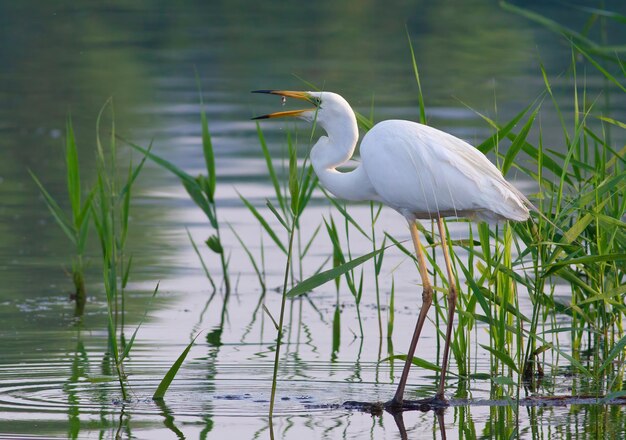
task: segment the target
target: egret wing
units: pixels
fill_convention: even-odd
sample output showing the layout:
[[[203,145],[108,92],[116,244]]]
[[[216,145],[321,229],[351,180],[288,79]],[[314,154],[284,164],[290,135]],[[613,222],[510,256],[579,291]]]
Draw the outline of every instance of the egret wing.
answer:
[[[408,121],[389,120],[379,123],[365,136],[361,145],[361,155],[364,167],[372,184],[383,201],[402,213],[419,217],[452,216],[474,216],[489,220],[504,218],[523,220],[529,216],[525,197],[504,179],[500,172],[481,152],[460,139],[434,128]]]

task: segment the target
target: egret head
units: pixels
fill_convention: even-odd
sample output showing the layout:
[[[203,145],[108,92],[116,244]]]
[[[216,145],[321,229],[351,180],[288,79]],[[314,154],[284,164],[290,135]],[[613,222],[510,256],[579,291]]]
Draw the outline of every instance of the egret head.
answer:
[[[257,90],[252,93],[261,93],[277,95],[285,98],[293,98],[306,101],[312,105],[308,108],[299,110],[292,110],[277,112],[253,118],[254,119],[261,119],[285,117],[296,117],[310,122],[316,120],[322,127],[328,122],[347,114],[353,114],[348,103],[339,95],[335,93],[323,91],[322,92],[310,91],[305,92],[299,91],[263,90]]]

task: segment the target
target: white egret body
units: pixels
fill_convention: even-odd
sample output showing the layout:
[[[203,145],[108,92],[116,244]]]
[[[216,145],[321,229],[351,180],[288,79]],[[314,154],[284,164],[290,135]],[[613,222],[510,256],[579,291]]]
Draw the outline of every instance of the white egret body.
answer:
[[[426,262],[415,223],[415,219],[437,219],[449,281],[448,308],[448,322],[440,386],[436,397],[428,402],[434,405],[445,405],[444,385],[456,296],[456,285],[448,252],[442,218],[451,216],[490,221],[506,220],[523,221],[529,218],[529,209],[533,206],[521,193],[505,180],[500,171],[478,150],[464,141],[449,134],[428,126],[405,120],[389,120],[378,123],[364,136],[360,146],[361,164],[350,172],[340,172],[335,169],[348,161],[354,153],[359,135],[356,117],[346,100],[337,94],[329,92],[300,92],[264,90],[258,92],[302,99],[314,104],[314,108],[273,113],[255,119],[295,116],[310,121],[314,121],[326,131],[327,135],[320,138],[311,151],[311,162],[322,185],[339,198],[354,201],[370,200],[384,203],[402,214],[408,221],[417,255],[423,287],[423,303],[396,395],[387,405],[388,408],[401,408],[405,386],[417,342],[429,307],[432,302],[432,289],[426,268]]]

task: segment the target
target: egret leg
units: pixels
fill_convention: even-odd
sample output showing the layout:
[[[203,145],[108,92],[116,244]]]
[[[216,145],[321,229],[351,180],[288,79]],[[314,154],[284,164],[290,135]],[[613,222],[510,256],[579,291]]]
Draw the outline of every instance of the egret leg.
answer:
[[[441,377],[438,391],[436,395],[436,399],[445,402],[444,391],[446,373],[448,365],[449,351],[457,296],[456,285],[456,279],[453,273],[446,237],[445,227],[443,223],[443,219],[439,216],[438,221],[438,227],[441,239],[441,243],[448,277],[448,284],[449,288],[448,297],[448,311],[446,337],[444,350]]]
[[[429,309],[432,303],[433,290],[429,280],[424,251],[419,238],[419,233],[415,221],[410,221],[409,226],[418,261],[418,267],[423,287],[422,298],[422,304],[419,315],[407,355],[407,356],[398,387],[392,400],[387,402],[386,406],[392,408],[401,408],[403,403],[403,396],[409,372],[419,337]]]

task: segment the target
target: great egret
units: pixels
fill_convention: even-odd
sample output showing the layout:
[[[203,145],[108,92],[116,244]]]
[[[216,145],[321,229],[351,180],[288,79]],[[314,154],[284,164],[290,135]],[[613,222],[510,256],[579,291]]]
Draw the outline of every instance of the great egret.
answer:
[[[424,402],[434,406],[446,406],[444,387],[457,294],[456,285],[449,254],[443,218],[451,216],[490,221],[506,220],[523,221],[529,218],[529,208],[534,208],[526,197],[504,179],[501,173],[481,152],[462,140],[432,127],[404,120],[388,120],[378,123],[364,136],[360,146],[361,164],[349,172],[339,172],[335,169],[350,159],[355,149],[359,135],[356,117],[346,100],[336,93],[268,90],[258,90],[253,93],[266,93],[308,101],[314,106],[308,109],[283,111],[261,116],[253,119],[277,118],[289,116],[314,121],[325,130],[328,136],[322,136],[312,148],[310,155],[312,165],[322,185],[338,198],[354,201],[370,200],[384,203],[403,215],[408,222],[417,257],[419,270],[423,288],[421,308],[398,387],[393,399],[384,405],[389,409],[402,409],[404,391],[416,346],[432,300],[433,290],[429,280],[424,252],[415,223],[417,219],[436,219],[448,277],[448,317],[441,378],[436,396]]]

